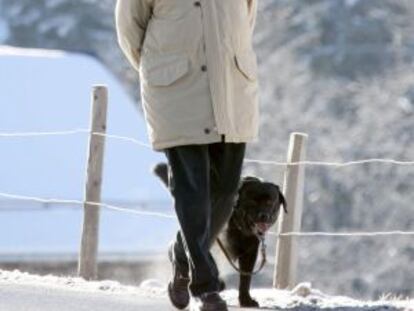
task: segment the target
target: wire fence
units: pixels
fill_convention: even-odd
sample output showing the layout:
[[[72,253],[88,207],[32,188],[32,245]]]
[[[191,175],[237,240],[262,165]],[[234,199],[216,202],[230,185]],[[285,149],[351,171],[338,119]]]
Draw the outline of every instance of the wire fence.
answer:
[[[170,213],[154,212],[110,204],[77,200],[49,198],[45,198],[0,192],[0,197],[10,200],[14,200],[35,202],[45,204],[72,205],[100,207],[110,210],[142,216],[157,217],[171,220],[175,220],[176,216]],[[247,158],[244,162],[268,165],[283,166],[285,167],[295,165],[314,166],[345,167],[355,165],[378,163],[406,166],[414,166],[414,161],[404,161],[392,159],[386,159],[376,158],[357,160],[345,162],[304,161],[293,162],[291,163],[276,161],[252,159]],[[107,134],[92,132],[88,129],[79,128],[70,130],[37,132],[0,132],[0,138],[26,138],[56,136],[62,136],[82,134],[87,134],[100,136],[111,139],[132,143],[138,146],[152,149],[149,144],[133,138],[119,135]],[[287,232],[283,233],[269,232],[270,235],[280,238],[287,237],[367,237],[390,236],[414,236],[414,231],[382,231],[380,232]]]
[[[45,198],[30,196],[26,196],[7,193],[0,193],[0,197],[7,199],[36,202],[46,204],[75,205],[82,206],[86,204],[93,207],[97,207],[99,206],[106,209],[143,216],[157,217],[175,220],[176,218],[175,214],[168,213],[144,211],[111,204],[76,200],[49,198]],[[387,236],[414,236],[414,231],[388,231],[386,232],[338,232],[334,233],[328,232],[293,232],[281,233],[269,232],[270,235],[278,237],[288,236],[297,237],[364,237]]]
[[[315,166],[342,167],[365,164],[374,164],[372,163],[388,164],[404,166],[414,166],[414,161],[408,161],[391,159],[375,158],[366,159],[341,162],[313,161],[301,161],[288,163],[280,161],[253,159],[246,158],[244,162],[250,163],[254,163],[267,165],[284,166],[292,166],[296,165]],[[119,135],[109,134],[105,134],[97,132],[92,132],[87,129],[80,128],[78,129],[59,131],[31,132],[0,132],[0,138],[28,138],[35,137],[60,136],[82,134],[89,134],[131,143],[141,147],[151,149],[150,145],[141,141],[130,137]]]

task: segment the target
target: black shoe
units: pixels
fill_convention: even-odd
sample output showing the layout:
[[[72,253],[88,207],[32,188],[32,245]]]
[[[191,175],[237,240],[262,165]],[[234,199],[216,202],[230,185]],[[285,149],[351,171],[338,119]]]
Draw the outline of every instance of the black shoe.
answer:
[[[171,280],[168,285],[168,295],[171,302],[177,309],[185,309],[189,305],[190,299],[189,291],[188,287],[190,280],[188,276],[182,274],[178,269],[175,263],[172,252],[172,247],[170,247],[168,252],[170,263],[171,261],[173,275]]]
[[[192,307],[191,311],[228,311],[227,305],[226,303],[220,296],[217,292],[209,292],[211,293],[206,293],[194,298],[194,305],[192,305]]]

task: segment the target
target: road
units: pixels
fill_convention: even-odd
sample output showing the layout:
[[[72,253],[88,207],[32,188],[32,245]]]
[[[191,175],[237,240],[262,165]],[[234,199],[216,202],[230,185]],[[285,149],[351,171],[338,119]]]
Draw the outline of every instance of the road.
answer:
[[[68,290],[57,287],[40,286],[20,284],[0,284],[0,311],[97,311],[139,311],[143,310],[147,311],[162,311],[177,310],[170,306],[167,298],[150,298],[139,295],[132,295],[128,293],[85,292],[73,290]],[[230,308],[233,310],[244,310],[239,308]]]

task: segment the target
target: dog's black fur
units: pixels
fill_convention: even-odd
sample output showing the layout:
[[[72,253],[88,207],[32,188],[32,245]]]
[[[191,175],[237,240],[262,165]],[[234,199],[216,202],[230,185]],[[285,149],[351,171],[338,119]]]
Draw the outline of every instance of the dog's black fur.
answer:
[[[238,196],[230,219],[228,223],[220,234],[219,238],[223,243],[227,252],[234,261],[238,261],[240,271],[252,273],[257,259],[260,243],[259,235],[264,235],[269,228],[276,222],[281,204],[286,212],[287,212],[285,199],[278,186],[269,182],[264,182],[255,177],[248,176],[242,178],[238,192]],[[260,305],[250,295],[251,275],[240,274],[239,293],[239,301],[241,306],[246,307],[256,307]],[[158,163],[153,170],[168,189],[168,167],[166,163]]]

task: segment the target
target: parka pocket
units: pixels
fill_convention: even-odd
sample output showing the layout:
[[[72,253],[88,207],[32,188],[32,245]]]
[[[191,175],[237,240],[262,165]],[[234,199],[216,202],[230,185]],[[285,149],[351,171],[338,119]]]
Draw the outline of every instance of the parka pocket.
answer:
[[[237,52],[234,58],[234,59],[236,66],[241,74],[246,78],[251,81],[253,81],[257,80],[257,70],[258,72],[257,65],[257,61],[255,53],[252,51],[243,51],[241,52]]]
[[[168,53],[164,54],[158,54],[152,55],[148,54],[142,57],[140,70],[140,76],[148,85],[153,86],[168,86],[170,85],[187,74],[189,70],[189,61],[188,57],[184,54],[178,53]]]

